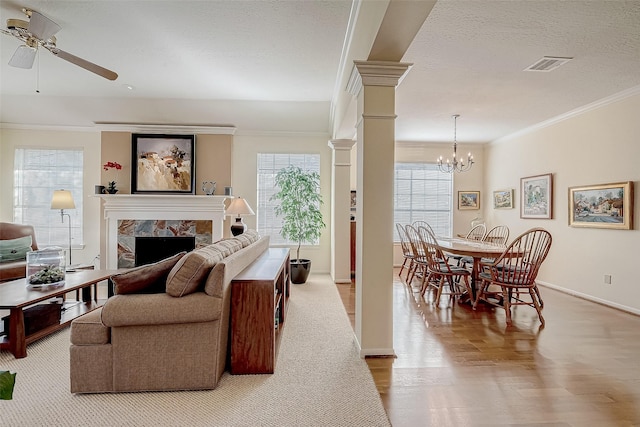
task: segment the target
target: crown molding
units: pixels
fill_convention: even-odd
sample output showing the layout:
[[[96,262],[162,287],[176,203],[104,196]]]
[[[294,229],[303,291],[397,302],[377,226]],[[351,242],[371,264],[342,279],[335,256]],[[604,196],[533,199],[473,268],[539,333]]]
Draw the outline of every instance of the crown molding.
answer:
[[[633,87],[604,98],[557,116],[550,119],[520,130],[492,141],[490,144],[499,144],[515,137],[519,137],[524,135],[559,123],[569,119],[620,101],[632,96],[640,95],[640,86]]]
[[[94,122],[96,127],[101,131],[122,131],[136,133],[151,133],[155,132],[170,133],[218,134],[234,135],[237,129],[233,126],[199,125],[164,124],[130,123],[98,122]]]
[[[0,129],[28,130],[37,131],[60,131],[83,132],[95,132],[99,131],[94,127],[92,126],[88,126],[48,125],[28,124],[8,123],[0,123]]]

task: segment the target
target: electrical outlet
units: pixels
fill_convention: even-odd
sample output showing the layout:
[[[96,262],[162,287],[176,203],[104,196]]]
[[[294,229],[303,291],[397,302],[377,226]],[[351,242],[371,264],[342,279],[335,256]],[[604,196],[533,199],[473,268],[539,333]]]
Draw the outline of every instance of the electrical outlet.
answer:
[[[606,284],[610,284],[612,283],[611,278],[612,280],[612,276],[610,275],[604,275],[604,283]]]

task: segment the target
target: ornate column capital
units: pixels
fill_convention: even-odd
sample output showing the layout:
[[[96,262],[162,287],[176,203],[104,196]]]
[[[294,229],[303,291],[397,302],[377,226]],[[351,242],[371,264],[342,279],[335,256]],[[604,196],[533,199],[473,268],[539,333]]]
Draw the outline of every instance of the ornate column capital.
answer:
[[[354,65],[347,87],[347,91],[356,97],[362,88],[362,86],[397,86],[413,64],[411,63],[403,63],[391,61],[354,61]]]
[[[335,151],[340,150],[348,150],[350,151],[355,144],[356,142],[355,140],[347,139],[338,139],[334,140],[329,140],[328,142],[328,146]]]

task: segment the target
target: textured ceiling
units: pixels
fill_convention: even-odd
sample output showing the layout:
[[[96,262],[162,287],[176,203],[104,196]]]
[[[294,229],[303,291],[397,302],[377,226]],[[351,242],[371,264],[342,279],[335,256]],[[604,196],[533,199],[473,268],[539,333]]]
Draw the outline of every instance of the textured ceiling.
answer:
[[[354,43],[371,47],[377,31],[363,31],[379,22],[363,22],[364,18],[353,12],[351,0],[236,1],[31,1],[24,3],[1,0],[0,19],[3,25],[8,18],[25,19],[19,10],[26,5],[46,15],[63,28],[56,36],[59,48],[117,72],[120,78],[110,82],[41,50],[33,70],[17,69],[6,65],[20,42],[0,33],[0,122],[5,126],[57,125],[66,126],[91,126],[96,122],[141,123],[236,126],[240,131],[330,132],[331,103],[344,88],[335,82],[352,67],[344,52]],[[452,114],[460,114],[457,139],[461,142],[488,142],[624,91],[640,88],[640,1],[489,1],[439,0],[401,61],[414,64],[397,89],[397,140],[439,142],[451,141],[453,130]],[[547,74],[521,71],[545,55],[574,57],[569,63]]]

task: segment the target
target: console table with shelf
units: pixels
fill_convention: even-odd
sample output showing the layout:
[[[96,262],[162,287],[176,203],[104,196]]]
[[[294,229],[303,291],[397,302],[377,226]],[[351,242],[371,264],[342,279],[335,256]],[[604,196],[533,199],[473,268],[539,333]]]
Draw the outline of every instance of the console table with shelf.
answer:
[[[265,374],[274,372],[281,333],[285,323],[288,298],[290,293],[290,257],[288,248],[269,248],[231,281],[230,360],[230,374]]]

